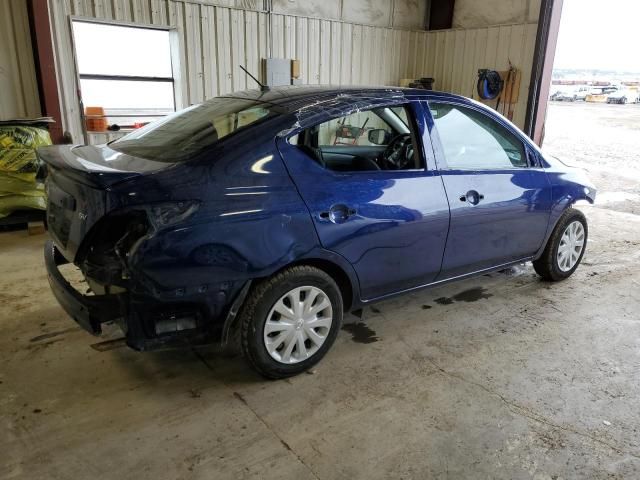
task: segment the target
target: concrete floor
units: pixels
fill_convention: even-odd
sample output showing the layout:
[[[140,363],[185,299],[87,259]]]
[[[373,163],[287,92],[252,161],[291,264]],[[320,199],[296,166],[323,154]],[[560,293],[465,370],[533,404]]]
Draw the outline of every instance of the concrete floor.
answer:
[[[529,265],[388,301],[366,311],[363,324],[348,326],[316,371],[284,381],[266,381],[251,372],[241,360],[219,357],[212,349],[140,354],[121,347],[100,351],[90,347],[99,341],[75,327],[55,302],[46,281],[41,252],[44,237],[15,233],[0,234],[0,326],[0,478],[37,478],[237,479],[241,478],[356,479],[497,478],[512,479],[585,478],[589,479],[640,478],[640,419],[637,399],[640,394],[640,216],[604,207],[585,207],[592,233],[583,264],[572,278],[559,284],[541,283]]]
[[[640,147],[640,104],[632,105],[611,105],[603,104],[552,102],[549,109],[544,150],[553,155],[572,162],[588,169],[592,180],[599,188],[598,202],[600,206],[624,212],[640,215],[640,163],[637,158]]]

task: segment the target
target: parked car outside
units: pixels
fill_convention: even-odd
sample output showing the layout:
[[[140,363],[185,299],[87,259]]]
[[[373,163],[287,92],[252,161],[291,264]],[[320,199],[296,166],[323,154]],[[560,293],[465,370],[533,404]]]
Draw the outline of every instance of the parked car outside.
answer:
[[[639,103],[640,99],[639,92],[636,90],[626,89],[622,89],[608,95],[607,99],[607,103],[614,104]]]
[[[546,156],[508,120],[481,104],[459,96],[414,89],[379,88],[283,87],[266,92],[239,92],[187,108],[104,146],[44,147],[38,154],[47,165],[48,222],[51,239],[45,247],[45,260],[53,293],[70,316],[87,331],[100,335],[103,322],[118,322],[130,347],[143,350],[217,342],[227,345],[237,341],[250,365],[267,377],[280,378],[306,371],[323,357],[336,338],[345,312],[353,312],[392,296],[481,274],[529,260],[546,281],[567,279],[578,267],[586,247],[588,228],[584,215],[572,207],[578,200],[594,201],[596,191],[583,172]],[[367,124],[366,140],[353,144],[334,144],[337,126]],[[58,266],[73,262],[83,273],[92,294],[75,291]]]
[[[578,101],[585,101],[587,96],[590,92],[591,88],[587,86],[581,86],[562,91],[556,94],[553,100],[560,101],[569,101],[573,102]]]
[[[550,95],[549,99],[552,101],[558,100],[557,99],[557,97],[563,93],[563,90],[559,89],[554,89]]]

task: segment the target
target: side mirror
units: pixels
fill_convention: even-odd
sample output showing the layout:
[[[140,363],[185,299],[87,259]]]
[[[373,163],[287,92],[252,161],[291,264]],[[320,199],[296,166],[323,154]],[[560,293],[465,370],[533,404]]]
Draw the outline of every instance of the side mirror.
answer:
[[[371,144],[378,145],[384,145],[388,144],[389,139],[390,135],[386,130],[382,129],[373,129],[368,131],[368,140]]]

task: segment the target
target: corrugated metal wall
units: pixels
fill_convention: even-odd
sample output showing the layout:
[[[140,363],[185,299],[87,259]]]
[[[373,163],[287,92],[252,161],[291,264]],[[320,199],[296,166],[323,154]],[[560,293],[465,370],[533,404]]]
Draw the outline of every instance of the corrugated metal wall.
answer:
[[[529,80],[536,24],[453,31],[428,32],[403,30],[280,14],[271,14],[271,23],[266,12],[215,6],[212,0],[51,0],[58,66],[65,125],[77,141],[81,141],[81,133],[69,23],[69,15],[172,27],[176,32],[180,70],[176,78],[181,86],[178,106],[186,106],[222,94],[254,87],[238,66],[245,65],[251,72],[259,72],[261,59],[268,56],[300,59],[303,83],[324,84],[398,85],[400,79],[433,75],[438,89],[470,95],[478,68],[507,68],[509,59],[523,71],[523,83]],[[523,88],[516,114],[516,123],[523,124],[527,88]]]
[[[41,116],[39,99],[28,20],[26,2],[22,0],[0,0],[0,120],[19,118],[32,118]]]
[[[514,110],[513,122],[522,128],[525,120],[530,79],[534,53],[537,28],[537,23],[508,25],[472,29],[424,32],[419,40],[420,44],[415,49],[416,54],[414,58],[415,64],[410,70],[414,72],[421,72],[436,79],[435,88],[469,97],[478,98],[475,89],[478,69],[487,68],[503,71],[508,70],[510,62],[521,71],[521,81],[519,98]]]

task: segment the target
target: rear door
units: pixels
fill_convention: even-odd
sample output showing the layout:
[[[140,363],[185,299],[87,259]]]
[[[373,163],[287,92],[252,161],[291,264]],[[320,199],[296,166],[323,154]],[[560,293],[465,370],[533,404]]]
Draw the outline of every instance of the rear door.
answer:
[[[362,156],[360,162],[340,161],[332,157],[322,160],[321,154],[314,158],[310,154],[327,146],[335,147],[335,126],[349,122],[359,126],[369,117],[365,130],[354,142],[344,146],[345,156],[349,156],[351,147],[371,147],[367,127],[377,130],[378,138],[387,143],[404,129],[396,123],[396,127],[386,124],[373,110],[358,112],[358,119],[339,118],[311,127],[317,137],[315,144],[298,145],[306,131],[300,131],[286,139],[278,139],[278,146],[289,171],[310,212],[323,247],[341,254],[353,265],[359,279],[362,298],[367,300],[428,283],[434,280],[440,270],[449,221],[449,208],[441,178],[436,170],[431,146],[425,149],[424,139],[430,142],[425,126],[423,109],[419,102],[387,108],[403,119],[405,135],[411,135],[412,162],[401,169],[389,170],[376,169],[372,162],[380,162],[380,152],[388,147],[370,149],[374,152],[367,155],[364,148],[355,150]]]
[[[551,185],[544,170],[538,166],[529,148],[509,125],[499,121],[478,108],[463,104],[430,101],[428,106],[435,125],[432,137],[438,164],[451,205],[451,224],[439,280],[469,273],[530,257],[537,252],[545,238],[551,209]]]

